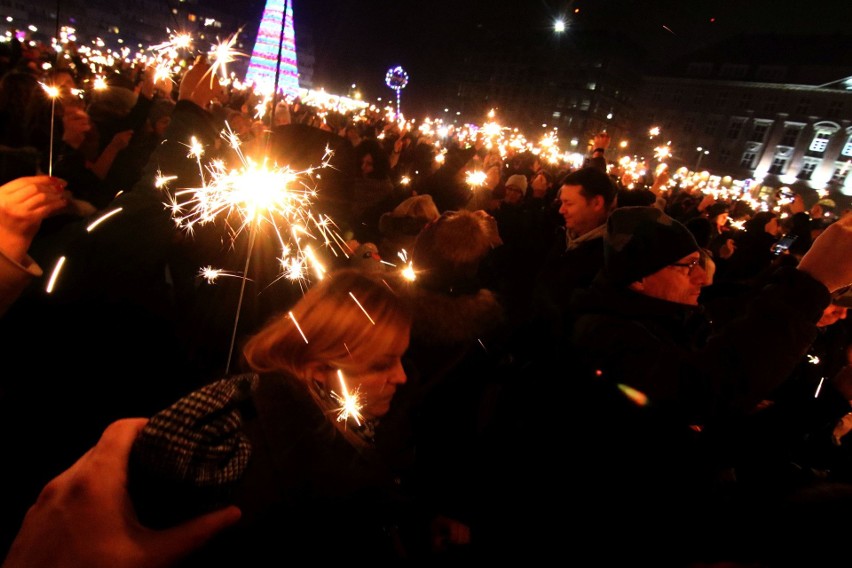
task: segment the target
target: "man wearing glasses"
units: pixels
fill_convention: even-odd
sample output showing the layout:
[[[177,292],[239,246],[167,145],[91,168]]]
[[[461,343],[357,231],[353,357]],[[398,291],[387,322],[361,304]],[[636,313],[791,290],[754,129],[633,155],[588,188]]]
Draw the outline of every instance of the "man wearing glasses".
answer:
[[[623,550],[643,550],[645,560],[676,563],[756,560],[755,554],[778,553],[796,542],[773,540],[774,547],[757,550],[756,527],[772,535],[785,518],[784,530],[803,529],[807,514],[792,520],[776,513],[789,504],[788,495],[745,493],[734,477],[724,477],[738,457],[743,421],[788,377],[817,335],[817,324],[833,294],[852,280],[852,219],[835,223],[817,240],[796,268],[781,267],[738,318],[715,330],[697,301],[702,288],[711,281],[702,251],[688,229],[653,206],[616,208],[609,216],[604,237],[604,268],[590,289],[576,293],[573,305],[578,314],[572,336],[570,390],[574,404],[561,431],[581,432],[579,443],[571,446],[587,474],[579,480],[583,493],[570,505],[594,527],[596,516],[618,535],[631,535]],[[826,379],[822,394],[845,401],[837,385]]]

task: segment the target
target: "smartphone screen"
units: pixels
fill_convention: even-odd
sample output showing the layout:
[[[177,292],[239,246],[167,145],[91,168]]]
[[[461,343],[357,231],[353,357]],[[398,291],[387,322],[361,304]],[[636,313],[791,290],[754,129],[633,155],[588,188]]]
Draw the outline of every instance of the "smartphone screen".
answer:
[[[772,248],[772,252],[776,255],[780,255],[789,249],[793,242],[797,239],[797,235],[785,235],[775,243]]]

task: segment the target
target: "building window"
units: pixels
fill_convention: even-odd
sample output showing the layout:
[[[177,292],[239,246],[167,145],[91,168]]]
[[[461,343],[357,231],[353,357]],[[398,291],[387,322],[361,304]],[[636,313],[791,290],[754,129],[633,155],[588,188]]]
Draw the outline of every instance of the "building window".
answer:
[[[852,136],[850,136],[843,148],[843,149],[841,153],[845,156],[852,156]]]
[[[685,118],[683,124],[682,129],[684,133],[689,133],[693,132],[695,124],[696,119],[694,115],[690,115]]]
[[[732,119],[731,123],[729,124],[729,128],[727,134],[727,138],[734,140],[739,138],[744,124],[746,119]]]
[[[696,63],[694,62],[689,64],[688,69],[688,75],[692,77],[709,77],[712,72],[712,63]]]
[[[764,111],[769,115],[770,115],[776,112],[778,100],[778,95],[771,95],[766,98],[764,105]]]
[[[802,98],[799,102],[796,111],[797,115],[805,115],[809,113],[810,107],[810,100],[806,98]]]
[[[741,98],[740,103],[740,108],[744,110],[750,108],[751,104],[752,97],[752,93],[744,93]]]
[[[758,142],[763,143],[769,127],[769,123],[755,123],[755,124],[750,137],[749,136],[749,141]]]
[[[704,134],[708,136],[714,136],[718,127],[719,123],[719,117],[711,117],[705,122],[704,129]]]
[[[748,70],[748,66],[741,64],[723,64],[721,69],[720,76],[722,77],[736,79],[741,79],[745,77]]]
[[[805,180],[810,180],[812,175],[816,168],[819,163],[818,161],[810,160],[804,163],[802,167],[797,176],[798,179]]]
[[[756,78],[758,81],[777,82],[783,80],[785,68],[782,66],[760,66],[756,72]]]
[[[730,150],[724,148],[720,150],[719,155],[718,161],[720,165],[726,165],[729,163],[731,155]]]
[[[836,119],[841,115],[843,108],[843,101],[830,101],[827,112],[827,118]]]
[[[753,163],[756,156],[756,152],[752,150],[746,150],[742,156],[740,165],[742,168],[751,169],[753,168]]]
[[[728,91],[722,91],[717,94],[716,101],[716,106],[721,109],[727,104],[729,95]]]
[[[772,164],[769,169],[769,173],[777,175],[780,175],[784,173],[787,164],[789,160],[789,157],[785,155],[776,155],[774,159]]]
[[[826,150],[827,146],[832,135],[832,133],[827,131],[818,131],[814,137],[809,147],[809,151],[813,152],[822,153]]]
[[[785,129],[780,145],[794,147],[796,143],[798,136],[801,130],[801,126],[787,125]]]
[[[681,89],[677,89],[672,92],[672,103],[678,104],[681,103],[683,95],[683,91]]]
[[[852,162],[847,161],[845,162],[836,162],[835,169],[832,176],[832,181],[842,185],[845,181],[849,174],[850,166],[852,166]]]

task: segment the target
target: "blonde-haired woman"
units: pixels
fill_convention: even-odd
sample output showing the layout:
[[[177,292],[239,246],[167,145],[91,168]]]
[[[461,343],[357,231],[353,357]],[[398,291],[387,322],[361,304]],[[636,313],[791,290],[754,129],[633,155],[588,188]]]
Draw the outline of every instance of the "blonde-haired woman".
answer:
[[[240,523],[187,560],[186,565],[282,565],[307,553],[329,561],[356,558],[395,559],[400,552],[394,522],[396,473],[373,439],[375,425],[388,411],[397,386],[407,381],[401,359],[408,346],[411,320],[404,303],[386,282],[354,269],[340,269],[310,288],[290,312],[272,320],[245,344],[244,355],[252,373],[226,378],[195,392],[153,417],[134,444],[129,471],[130,490],[142,521],[151,526],[168,526],[197,513],[234,503],[243,511]],[[345,403],[353,397],[359,401],[354,409]]]

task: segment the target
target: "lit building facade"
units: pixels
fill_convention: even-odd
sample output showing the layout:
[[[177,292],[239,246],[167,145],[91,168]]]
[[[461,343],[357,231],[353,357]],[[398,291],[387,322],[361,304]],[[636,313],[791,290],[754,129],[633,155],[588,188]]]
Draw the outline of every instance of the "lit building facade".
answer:
[[[827,53],[848,53],[837,44],[850,39],[838,38],[834,41],[810,38],[763,38],[760,49],[749,49],[758,38],[743,38],[720,49],[700,51],[665,75],[646,76],[640,94],[634,130],[640,139],[653,125],[660,128],[662,138],[672,141],[674,162],[694,169],[700,164],[701,169],[741,179],[752,178],[774,187],[783,185],[833,190],[852,196],[852,75],[852,62],[833,62]],[[784,44],[784,51],[775,50],[777,41]],[[813,49],[819,56],[808,57]]]

